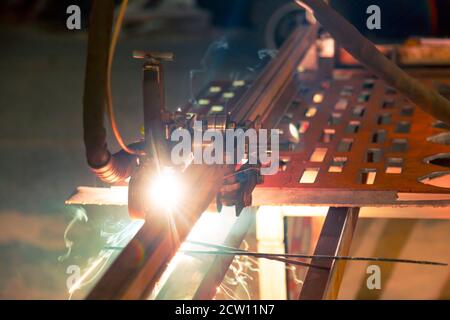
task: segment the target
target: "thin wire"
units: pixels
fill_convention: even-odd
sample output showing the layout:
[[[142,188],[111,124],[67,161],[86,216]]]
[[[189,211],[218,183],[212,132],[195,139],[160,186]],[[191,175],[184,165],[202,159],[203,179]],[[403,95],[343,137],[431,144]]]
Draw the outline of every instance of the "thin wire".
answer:
[[[275,257],[267,257],[266,255],[262,254],[262,256],[256,255],[252,255],[259,258],[266,258],[266,259],[278,261],[286,263],[300,266],[316,268],[321,269],[329,269],[329,268],[308,263],[299,261],[297,260],[287,259],[283,257],[282,258],[282,254],[278,255]],[[249,251],[242,249],[235,248],[227,246],[213,244],[197,241],[187,240],[189,243],[202,246],[214,248],[219,250],[227,251],[231,252],[236,251],[244,253],[248,253]],[[249,256],[251,255],[246,255]]]
[[[223,255],[252,256],[269,260],[272,260],[294,265],[319,269],[328,270],[329,268],[299,261],[285,258],[279,257],[275,255],[274,256],[270,256],[263,254],[245,252],[237,251],[239,252],[225,251],[214,251],[192,250],[182,249],[181,252],[189,254],[212,254]]]
[[[204,251],[200,250],[196,251],[191,250],[190,253],[219,254],[230,254],[239,255],[260,256],[277,257],[292,258],[315,259],[327,260],[331,259],[336,260],[367,261],[390,262],[396,263],[419,264],[429,265],[444,266],[448,266],[448,264],[446,263],[422,260],[400,259],[391,258],[369,257],[359,257],[343,256],[321,255],[292,254],[284,254],[262,253],[246,251],[241,249],[217,245],[195,241],[189,241],[194,244],[215,248],[223,251]]]
[[[276,257],[306,258],[325,260],[333,259],[334,260],[368,261],[389,262],[395,263],[416,264],[443,266],[448,266],[448,264],[444,263],[429,261],[404,259],[382,258],[356,257],[342,256],[313,255],[280,254],[266,253],[249,252],[237,251],[222,251],[214,250],[216,251],[194,250],[181,250],[184,252],[194,254],[200,254],[223,255],[245,255],[265,258],[270,259],[275,259]],[[276,258],[281,259],[283,258]]]
[[[125,151],[131,154],[140,156],[146,154],[142,151],[138,150],[134,150],[128,147],[124,142],[118,128],[113,108],[112,95],[111,83],[112,65],[118,38],[120,33],[121,28],[128,3],[128,0],[122,0],[122,1],[117,18],[113,32],[111,43],[109,50],[107,70],[106,89],[106,97],[107,111],[110,124],[115,137],[120,147]]]
[[[287,264],[297,265],[299,266],[323,269],[327,270],[329,268],[308,263],[296,260],[288,259],[281,257],[283,255],[277,256],[269,256],[262,254],[251,254],[247,255],[248,251],[225,246],[217,245],[206,243],[195,241],[191,241],[187,240],[187,242],[198,245],[215,248],[215,249],[224,250],[223,252],[239,252],[243,254],[237,254],[235,255],[253,256],[261,258],[283,262]],[[181,249],[182,252],[196,254],[206,252],[210,251],[201,251],[191,250],[186,249],[186,250]],[[220,254],[221,251],[211,251],[212,252]]]

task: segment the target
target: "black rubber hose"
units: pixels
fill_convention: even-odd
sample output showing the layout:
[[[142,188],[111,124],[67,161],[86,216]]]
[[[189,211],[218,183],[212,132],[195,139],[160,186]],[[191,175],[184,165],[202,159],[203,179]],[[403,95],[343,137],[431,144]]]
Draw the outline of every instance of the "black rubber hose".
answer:
[[[104,124],[104,119],[106,108],[106,91],[108,59],[109,50],[111,43],[111,37],[114,14],[114,0],[94,0],[91,10],[90,21],[88,36],[87,57],[84,89],[83,106],[83,130],[87,161],[93,172],[102,180],[109,183],[113,183],[124,180],[129,177],[136,163],[136,156],[126,154],[120,151],[112,156],[107,147],[106,138],[106,130]]]
[[[105,166],[110,159],[111,155],[107,148],[106,139],[106,131],[104,125],[105,103],[106,103],[105,92],[107,71],[108,55],[111,38],[112,27],[114,12],[114,0],[94,0],[91,10],[88,38],[87,55],[85,76],[83,106],[83,130],[87,161],[90,166],[94,168]]]

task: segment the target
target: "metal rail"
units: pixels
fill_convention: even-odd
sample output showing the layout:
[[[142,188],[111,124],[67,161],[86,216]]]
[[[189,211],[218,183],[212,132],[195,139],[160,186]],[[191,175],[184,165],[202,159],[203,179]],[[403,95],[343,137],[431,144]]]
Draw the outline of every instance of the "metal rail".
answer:
[[[285,95],[293,95],[297,93],[297,88],[294,84],[294,74],[310,48],[316,42],[319,28],[318,24],[313,25],[303,26],[296,29],[291,36],[287,39],[275,58],[266,67],[260,75],[254,82],[251,89],[241,98],[231,115],[231,120],[238,123],[244,120],[254,121],[260,115],[264,128],[274,128],[278,123],[279,119],[288,108],[288,104],[281,106],[276,102]]]

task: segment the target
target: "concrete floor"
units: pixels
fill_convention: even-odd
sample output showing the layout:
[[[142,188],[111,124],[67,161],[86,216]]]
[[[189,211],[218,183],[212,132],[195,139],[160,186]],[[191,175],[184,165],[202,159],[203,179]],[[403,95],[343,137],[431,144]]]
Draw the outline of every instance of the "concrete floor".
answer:
[[[33,26],[16,28],[1,26],[0,41],[3,45],[0,54],[0,184],[0,298],[50,299],[67,298],[67,264],[83,264],[104,245],[101,233],[106,224],[126,219],[126,208],[88,208],[89,223],[79,224],[69,236],[76,241],[70,259],[58,263],[58,257],[65,252],[63,234],[73,212],[64,206],[64,201],[77,185],[95,185],[96,181],[85,163],[81,121],[83,81],[86,38],[84,33],[72,32],[47,32]],[[211,30],[195,34],[172,34],[126,37],[120,41],[114,66],[113,92],[119,125],[128,142],[138,139],[141,122],[141,85],[140,62],[130,58],[133,49],[169,50],[175,53],[176,61],[167,64],[167,101],[170,108],[186,103],[189,97],[189,71],[200,67],[203,55],[210,44],[224,35],[220,30]],[[449,268],[436,272],[432,268],[397,269],[389,271],[391,280],[381,295],[369,295],[359,289],[364,281],[364,268],[350,264],[344,280],[342,298],[449,298]],[[450,261],[450,223],[443,221],[398,222],[399,233],[393,226],[390,230],[393,243],[404,243],[401,247],[407,257],[428,258]],[[208,62],[208,72],[195,83],[198,89],[208,76],[230,77],[237,73],[244,74],[247,67],[258,64],[257,46],[253,41],[254,37],[245,30],[228,35],[230,49],[216,54]],[[372,251],[384,225],[380,221],[362,228],[356,236],[357,252],[365,255],[389,253],[388,246]],[[109,134],[110,149],[116,150],[117,146]],[[367,230],[375,230],[375,236],[364,235]],[[408,236],[413,231],[412,242]]]

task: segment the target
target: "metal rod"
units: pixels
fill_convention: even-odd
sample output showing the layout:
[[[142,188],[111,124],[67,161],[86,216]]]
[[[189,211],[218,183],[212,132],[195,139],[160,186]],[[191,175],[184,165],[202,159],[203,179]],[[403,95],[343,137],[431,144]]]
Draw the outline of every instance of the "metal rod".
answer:
[[[244,250],[236,249],[231,250],[229,249],[221,249],[224,251],[195,250],[181,250],[181,252],[192,254],[227,255],[243,255],[260,257],[270,259],[275,259],[279,257],[289,258],[306,259],[329,260],[361,261],[384,262],[396,263],[413,264],[431,265],[440,266],[448,266],[448,264],[439,262],[423,260],[401,259],[392,258],[370,257],[360,257],[344,256],[322,255],[289,254],[283,254],[260,252],[253,252]],[[310,266],[315,266],[313,265],[307,265]]]
[[[153,156],[156,162],[157,161],[156,165],[167,164],[169,163],[168,153],[166,144],[165,129],[162,119],[162,113],[165,109],[164,83],[163,74],[163,67],[161,62],[155,59],[151,59],[144,65],[143,72],[143,92],[144,114],[144,125],[146,149],[146,153]]]
[[[194,250],[180,250],[180,252],[193,255],[202,255],[200,254],[212,255],[237,256],[252,256],[258,258],[266,259],[271,260],[283,262],[289,264],[322,269],[328,269],[325,267],[318,266],[296,260],[281,257],[284,255],[279,256],[275,254],[270,254],[253,252],[241,251],[216,251]]]

